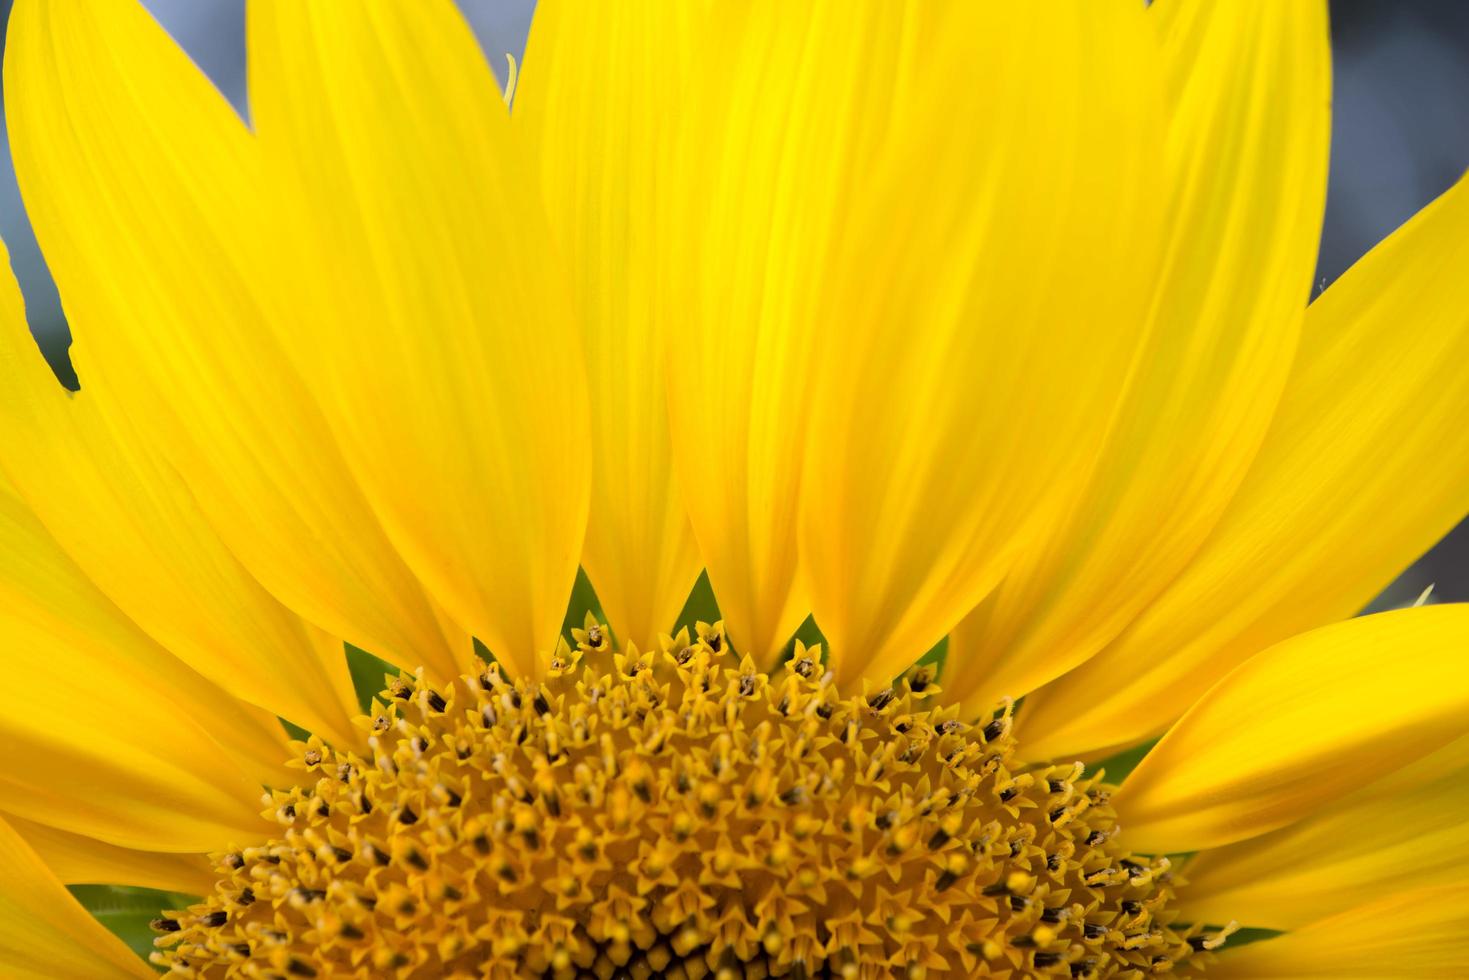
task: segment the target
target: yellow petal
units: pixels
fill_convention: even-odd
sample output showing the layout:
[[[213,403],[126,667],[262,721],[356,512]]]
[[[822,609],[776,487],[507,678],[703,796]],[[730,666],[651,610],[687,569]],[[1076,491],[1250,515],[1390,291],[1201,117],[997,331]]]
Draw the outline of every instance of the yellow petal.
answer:
[[[1210,980],[1291,980],[1314,977],[1336,980],[1455,980],[1469,975],[1469,946],[1463,939],[1469,932],[1469,885],[1462,885],[1394,892],[1288,934],[1232,950],[1225,946],[1218,962],[1207,969]]]
[[[0,798],[6,811],[126,847],[206,851],[239,836],[260,834],[258,803],[261,779],[280,779],[284,757],[283,733],[274,718],[235,700],[150,641],[86,579],[7,486],[0,484],[0,663],[14,695],[0,714]]]
[[[0,465],[29,507],[95,584],[158,642],[207,677],[242,698],[332,739],[351,740],[355,735],[349,720],[358,707],[340,642],[318,641],[315,630],[282,606],[247,573],[205,521],[193,497],[147,435],[123,418],[100,415],[88,390],[73,396],[61,387],[39,353],[26,324],[20,294],[0,244],[0,370],[7,382],[0,398]]]
[[[86,912],[28,846],[4,820],[0,819],[0,902],[0,970],[8,980],[110,980],[122,977],[153,979],[157,974]]]
[[[583,361],[559,263],[550,243],[533,173],[513,137],[508,111],[474,37],[450,0],[399,0],[377,4],[262,0],[251,5],[248,30],[252,116],[278,188],[305,216],[289,258],[299,271],[297,300],[312,321],[298,348],[353,469],[394,544],[448,612],[517,672],[535,672],[556,640],[579,562],[588,506],[590,468]]]
[[[664,335],[686,315],[664,286],[669,250],[684,247],[679,235],[663,233],[668,194],[691,192],[696,182],[680,179],[665,148],[696,124],[682,98],[694,50],[690,40],[698,5],[632,2],[589,5],[549,0],[537,4],[514,102],[513,122],[539,161],[542,193],[554,238],[567,262],[581,318],[589,368],[587,382],[591,413],[591,452],[582,459],[592,478],[591,507],[582,559],[614,631],[642,645],[672,628],[702,565],[672,470],[664,376]]]
[[[881,24],[895,5],[836,5],[835,25],[870,19],[872,47],[898,53],[856,59],[866,80],[856,99],[842,77],[796,58],[797,78],[820,98],[773,97],[751,125],[802,132],[821,160],[839,154],[825,172],[812,167],[811,183],[839,202],[838,218],[812,239],[788,234],[782,225],[760,239],[761,252],[812,254],[814,285],[765,324],[766,357],[780,358],[791,336],[819,327],[812,383],[810,439],[805,449],[801,538],[816,620],[831,642],[834,669],[843,681],[861,675],[884,683],[947,633],[1000,579],[1017,555],[1082,492],[1141,341],[1161,242],[1154,171],[1163,152],[1154,37],[1141,4],[1027,5],[913,4],[900,24]],[[782,174],[784,159],[764,162],[758,145],[737,163]],[[841,124],[864,139],[834,142],[828,130]],[[822,34],[816,50],[843,52]],[[798,184],[786,191],[800,201],[811,188]]]
[[[1344,911],[1388,893],[1448,884],[1469,884],[1469,866],[1462,858],[1469,850],[1469,738],[1461,738],[1407,769],[1420,770],[1406,788],[1402,776],[1380,781],[1299,822],[1264,835],[1200,853],[1186,864],[1187,885],[1179,890],[1177,908],[1185,921],[1222,922],[1237,919],[1253,926],[1284,930],[1302,927],[1313,920]]]
[[[713,49],[701,52],[686,119],[707,125],[678,146],[678,190],[671,191],[673,219],[699,222],[703,231],[675,257],[686,264],[670,278],[691,315],[672,336],[670,409],[675,457],[700,549],[735,645],[766,655],[784,643],[808,606],[797,543],[814,555],[812,608],[833,644],[838,672],[883,675],[917,657],[989,589],[1036,521],[1084,475],[1131,357],[1153,251],[1152,198],[1138,193],[1142,155],[1156,160],[1141,10],[1051,11],[1017,26],[1004,20],[1013,13],[957,4],[759,4],[717,10]],[[1078,295],[1037,281],[1052,259],[1080,278],[1071,284],[1124,327],[1087,333],[1066,303]],[[1070,73],[1106,74],[1118,70],[1092,106],[1068,101]],[[1113,270],[1083,243],[1092,234],[1107,235],[1132,264]],[[1077,376],[1022,368],[1058,351]],[[1067,45],[1094,33],[1109,39],[1074,58]],[[1012,58],[989,49],[1002,37],[1026,51]],[[1011,332],[1011,322],[1044,323],[1045,329]],[[1054,219],[1068,235],[1043,230]],[[999,425],[1001,416],[1035,425]]]
[[[1079,664],[1111,641],[1186,565],[1225,510],[1265,435],[1289,370],[1311,284],[1325,198],[1330,86],[1326,3],[1265,0],[1220,4],[1167,0],[1148,9],[1161,28],[1169,114],[1167,148],[1159,183],[1167,205],[1165,262],[1151,312],[1153,331],[1098,470],[1077,509],[1024,556],[1002,585],[953,632],[944,680],[944,691],[978,713],[1004,696],[1021,696]]]
[[[878,105],[913,54],[901,45],[904,5],[781,4],[764,0],[754,4],[716,5],[702,41],[691,38],[687,78],[669,92],[676,129],[661,187],[672,304],[685,310],[669,334],[668,402],[676,470],[704,563],[734,646],[767,663],[811,611],[799,562],[797,533],[818,277],[848,204],[850,177],[875,141],[863,107]]]
[[[1361,785],[1364,774],[1391,770],[1426,755],[1469,732],[1469,678],[1463,670],[1463,652],[1469,642],[1469,605],[1443,605],[1390,612],[1320,628],[1279,644],[1246,661],[1214,686],[1181,718],[1126,779],[1114,801],[1130,847],[1146,852],[1175,852],[1215,847],[1268,832],[1305,817]]]
[[[1460,520],[1469,497],[1469,390],[1462,367],[1469,358],[1469,279],[1461,273],[1469,259],[1469,185],[1461,182],[1367,255],[1308,308],[1299,356],[1271,431],[1230,508],[1192,563],[1108,649],[1028,700],[1021,731],[1030,751],[1046,756],[1083,752],[1156,735],[1213,681],[1254,652],[1295,633],[1351,615]]]
[[[279,599],[327,631],[410,666],[426,663],[445,673],[455,669],[420,587],[388,543],[344,464],[306,382],[283,351],[273,328],[301,333],[310,323],[273,277],[284,229],[274,210],[280,197],[264,184],[252,137],[227,103],[135,0],[101,0],[95,3],[23,0],[11,17],[4,68],[7,118],[20,189],[74,330],[78,371],[100,414],[136,429],[168,454],[229,550]]]
[[[218,877],[206,856],[199,854],[171,854],[124,848],[7,814],[5,819],[63,884],[110,884],[144,887],[195,895],[209,894]]]

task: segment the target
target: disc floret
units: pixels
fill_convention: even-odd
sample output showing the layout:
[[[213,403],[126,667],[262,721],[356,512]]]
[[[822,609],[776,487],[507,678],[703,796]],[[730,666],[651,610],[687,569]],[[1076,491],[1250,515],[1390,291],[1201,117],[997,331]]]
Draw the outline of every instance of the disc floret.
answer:
[[[1169,859],[1132,856],[1119,847],[1107,786],[1077,765],[1027,767],[1016,762],[1009,704],[975,725],[931,704],[940,689],[922,667],[893,686],[843,697],[822,665],[821,649],[802,646],[773,674],[731,652],[719,624],[662,638],[658,651],[614,650],[607,630],[591,619],[555,652],[544,681],[510,680],[492,663],[443,685],[419,673],[392,678],[365,718],[362,751],[311,740],[295,744],[302,785],[269,793],[265,815],[283,828],[275,840],[216,856],[221,881],[204,903],[160,919],[157,963],[188,975],[261,977],[774,976],[1095,976],[1193,973],[1220,936],[1173,926]]]

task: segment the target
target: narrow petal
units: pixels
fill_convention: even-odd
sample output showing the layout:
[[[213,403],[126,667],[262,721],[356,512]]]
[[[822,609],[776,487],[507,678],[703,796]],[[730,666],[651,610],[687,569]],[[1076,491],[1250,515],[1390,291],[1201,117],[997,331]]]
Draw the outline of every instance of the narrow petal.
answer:
[[[685,247],[687,231],[664,228],[668,195],[694,193],[699,183],[675,173],[667,147],[699,125],[683,98],[696,50],[691,38],[699,5],[634,2],[590,5],[548,0],[537,5],[515,94],[513,120],[539,161],[541,189],[553,235],[568,266],[579,309],[589,367],[587,381],[591,413],[591,448],[583,462],[592,477],[591,507],[582,560],[615,632],[642,645],[672,628],[702,565],[672,469],[664,375],[666,332],[678,327],[686,312],[664,286],[670,250]]]
[[[826,319],[839,323],[838,312],[820,310],[820,279],[855,190],[852,185],[880,142],[895,84],[922,55],[907,38],[916,14],[907,4],[782,4],[763,0],[753,4],[714,4],[703,35],[695,33],[675,71],[685,71],[668,166],[660,187],[670,303],[683,309],[668,333],[668,399],[674,455],[685,504],[733,645],[768,664],[811,610],[799,559],[798,528],[815,341]]]
[[[1078,507],[1019,562],[1006,579],[952,634],[944,691],[977,712],[988,710],[999,697],[1024,695],[1093,655],[1115,637],[1184,567],[1222,515],[1260,446],[1286,381],[1310,290],[1325,199],[1330,90],[1326,3],[1265,0],[1217,4],[1167,0],[1148,8],[1161,30],[1169,122],[1160,193],[1167,195],[1166,252],[1151,312],[1152,334],[1097,472]]]
[[[352,479],[306,383],[283,350],[275,331],[300,333],[309,322],[274,277],[285,230],[275,212],[279,196],[265,186],[251,135],[223,98],[135,0],[21,0],[10,19],[4,69],[7,118],[16,169],[27,211],[59,287],[76,340],[73,357],[97,411],[118,426],[132,426],[165,451],[190,486],[209,521],[241,563],[284,603],[329,632],[410,666],[426,663],[445,674],[455,669],[420,586],[390,545]]]
[[[284,758],[283,733],[275,719],[235,700],[153,643],[92,585],[9,488],[0,483],[0,661],[11,690],[19,692],[0,713],[0,796],[4,809],[25,818],[130,848],[205,851],[262,832],[258,811],[261,780],[280,780]]]
[[[209,894],[218,877],[205,855],[165,853],[124,848],[7,814],[5,819],[63,884],[108,884],[143,887],[194,895]]]
[[[765,357],[779,358],[789,336],[819,328],[811,372],[811,429],[805,453],[801,539],[816,620],[831,642],[837,676],[885,683],[941,638],[1000,581],[1020,551],[1069,508],[1085,486],[1144,336],[1161,238],[1154,170],[1164,151],[1155,41],[1142,4],[1029,5],[913,4],[898,24],[883,23],[893,5],[836,5],[835,25],[870,19],[872,47],[855,64],[866,81],[856,98],[842,78],[796,57],[797,79],[816,97],[773,97],[751,125],[798,131],[831,166],[808,174],[816,187],[776,185],[799,202],[812,192],[837,204],[838,220],[819,228],[827,237],[761,236],[762,257],[772,242],[812,255],[814,286],[767,324]],[[748,154],[737,165],[782,175],[788,164]],[[832,119],[863,138],[831,144]],[[845,52],[825,38],[831,24],[813,24],[823,32],[815,50]],[[790,114],[778,126],[766,112]]]
[[[671,237],[671,300],[687,309],[669,335],[667,395],[676,470],[702,558],[733,645],[768,664],[811,611],[799,561],[797,527],[808,412],[816,281],[844,210],[848,176],[873,140],[860,107],[877,104],[886,81],[912,54],[901,50],[904,4],[867,5],[843,11],[834,4],[715,5],[703,44],[692,46],[672,145],[662,226]]]
[[[74,396],[61,387],[39,353],[26,324],[19,290],[0,247],[0,370],[7,382],[0,396],[0,466],[36,516],[98,587],[159,643],[204,675],[240,697],[328,737],[350,741],[355,734],[349,723],[357,704],[340,641],[319,643],[312,628],[270,596],[238,562],[207,523],[187,487],[160,456],[154,441],[123,418],[100,415],[88,390]]]
[[[1252,926],[1288,930],[1374,900],[1383,895],[1415,888],[1454,884],[1469,885],[1469,864],[1460,859],[1469,849],[1469,738],[1462,738],[1407,769],[1432,771],[1425,780],[1420,774],[1406,787],[1402,778],[1380,781],[1301,821],[1264,835],[1200,853],[1186,864],[1187,885],[1178,892],[1178,910],[1187,921],[1226,922],[1236,917]]]
[[[1469,642],[1469,605],[1444,605],[1384,613],[1322,628],[1284,642],[1249,659],[1208,691],[1143,759],[1113,799],[1130,846],[1145,852],[1180,852],[1215,847],[1269,832],[1305,817],[1362,785],[1363,773],[1387,772],[1434,752],[1469,731],[1469,678],[1463,670],[1463,652]]]
[[[4,820],[0,819],[0,895],[0,969],[9,980],[110,980],[129,977],[152,980],[157,974],[86,912],[36,854]]]
[[[1455,524],[1469,505],[1469,383],[1469,280],[1461,272],[1469,260],[1469,185],[1462,181],[1367,255],[1308,308],[1300,353],[1271,431],[1230,508],[1190,566],[1108,649],[1030,699],[1021,726],[1030,749],[1044,757],[1084,752],[1156,736],[1216,679],[1252,653],[1295,633],[1352,615]]]
[[[1313,977],[1334,980],[1451,980],[1469,975],[1469,944],[1463,940],[1469,933],[1469,885],[1461,885],[1395,892],[1276,938],[1231,950],[1226,948],[1207,974],[1213,980],[1293,980]]]
[[[519,673],[535,672],[555,642],[580,559],[591,476],[584,368],[577,330],[531,169],[513,137],[508,112],[477,43],[450,0],[397,0],[376,4],[258,0],[249,6],[250,105],[275,186],[304,217],[287,250],[300,287],[291,294],[309,321],[296,351],[317,380],[322,403],[352,468],[393,542],[449,614]]]

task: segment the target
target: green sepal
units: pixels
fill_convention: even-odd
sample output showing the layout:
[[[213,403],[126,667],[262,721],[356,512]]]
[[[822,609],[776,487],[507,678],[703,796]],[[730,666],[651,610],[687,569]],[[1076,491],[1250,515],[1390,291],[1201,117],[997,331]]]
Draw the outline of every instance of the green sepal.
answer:
[[[155,934],[149,924],[167,910],[181,910],[199,902],[199,898],[183,894],[132,886],[79,884],[67,886],[69,891],[97,921],[119,938],[144,960],[153,949]]]

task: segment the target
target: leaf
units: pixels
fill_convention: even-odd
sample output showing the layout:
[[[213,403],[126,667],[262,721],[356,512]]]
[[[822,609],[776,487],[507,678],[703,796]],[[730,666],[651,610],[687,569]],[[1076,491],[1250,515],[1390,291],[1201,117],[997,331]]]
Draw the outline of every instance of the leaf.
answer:
[[[713,624],[722,618],[706,571],[700,574],[679,616],[675,626],[675,632],[686,627],[692,631],[696,622],[701,621]]]
[[[1107,782],[1114,785],[1120,785],[1159,740],[1155,738],[1137,744],[1116,753],[1089,766],[1088,772],[1105,771]]]
[[[183,909],[198,902],[198,898],[177,893],[139,887],[88,884],[67,886],[70,892],[103,926],[117,936],[145,961],[152,950],[155,935],[148,924],[166,911]]]
[[[398,668],[378,657],[349,643],[344,644],[349,671],[363,713],[371,712],[371,700],[385,688],[385,677],[396,677],[399,673]]]
[[[601,624],[607,625],[607,619],[593,586],[584,568],[579,566],[562,627],[562,635],[570,642],[574,642],[571,630],[583,628],[587,612],[591,612]]]

